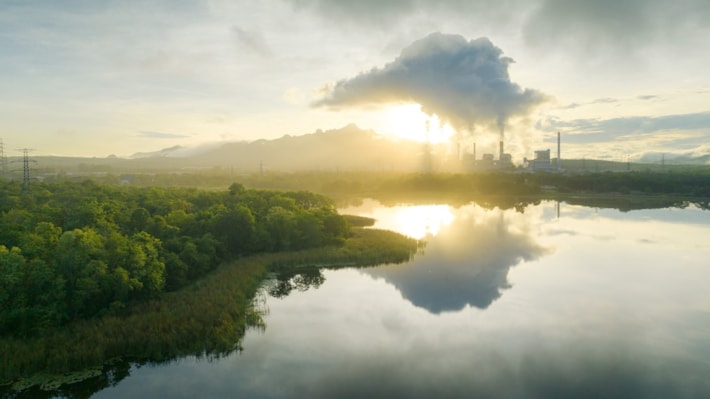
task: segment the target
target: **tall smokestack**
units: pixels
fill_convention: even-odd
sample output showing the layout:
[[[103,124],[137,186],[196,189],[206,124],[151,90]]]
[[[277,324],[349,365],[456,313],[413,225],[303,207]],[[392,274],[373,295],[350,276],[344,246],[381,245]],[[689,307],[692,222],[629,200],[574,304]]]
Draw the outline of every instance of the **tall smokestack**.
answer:
[[[500,145],[499,156],[499,160],[501,160],[503,159],[504,151],[504,142],[501,140],[499,144]]]
[[[558,171],[561,170],[561,142],[560,133],[558,130],[557,145],[557,167]]]
[[[473,158],[475,162],[476,159],[476,144],[474,141],[473,146]]]

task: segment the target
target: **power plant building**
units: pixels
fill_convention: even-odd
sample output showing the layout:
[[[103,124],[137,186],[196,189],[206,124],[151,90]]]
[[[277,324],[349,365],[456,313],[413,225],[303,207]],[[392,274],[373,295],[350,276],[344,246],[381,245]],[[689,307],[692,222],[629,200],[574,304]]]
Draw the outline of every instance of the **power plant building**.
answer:
[[[545,150],[539,150],[535,151],[535,158],[531,160],[525,160],[529,168],[534,171],[539,170],[546,170],[548,171],[553,169],[550,156],[550,150],[549,149]]]
[[[476,156],[476,144],[474,143],[472,148],[473,152],[463,154],[461,159],[464,169],[469,170],[515,169],[512,158],[512,154],[504,152],[504,143],[500,140],[498,158],[496,161],[494,153],[484,153],[479,160]],[[525,158],[524,160],[525,168],[530,171],[561,171],[561,141],[560,134],[558,131],[557,138],[557,158],[553,164],[550,149],[534,151],[536,157],[532,160]]]
[[[504,145],[503,141],[500,141],[498,159],[496,160],[495,155],[491,153],[486,153],[482,155],[481,159],[476,159],[476,143],[473,144],[473,153],[468,153],[463,155],[462,160],[465,169],[470,170],[481,170],[504,169],[513,168],[512,155],[504,152]]]
[[[539,150],[535,151],[535,158],[532,160],[525,159],[525,162],[528,168],[532,171],[561,171],[561,136],[559,132],[557,134],[557,158],[554,167],[550,155],[550,149],[544,150]]]

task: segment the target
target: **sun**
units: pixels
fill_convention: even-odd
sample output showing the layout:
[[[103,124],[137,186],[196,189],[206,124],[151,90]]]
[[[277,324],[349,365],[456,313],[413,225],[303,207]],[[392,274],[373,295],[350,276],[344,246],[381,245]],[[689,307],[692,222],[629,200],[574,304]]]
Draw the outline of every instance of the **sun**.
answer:
[[[396,136],[422,142],[440,143],[445,142],[449,142],[454,133],[453,129],[448,124],[442,124],[436,115],[430,116],[421,111],[421,106],[417,104],[405,104],[390,107],[387,111],[387,130]]]

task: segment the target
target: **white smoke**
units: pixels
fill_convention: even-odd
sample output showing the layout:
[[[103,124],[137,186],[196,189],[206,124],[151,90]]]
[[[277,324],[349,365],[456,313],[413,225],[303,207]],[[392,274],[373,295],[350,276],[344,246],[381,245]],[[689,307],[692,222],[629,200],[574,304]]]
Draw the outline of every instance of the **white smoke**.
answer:
[[[459,35],[433,33],[405,47],[396,59],[381,68],[375,68],[350,79],[342,80],[325,90],[324,97],[315,102],[313,106],[327,106],[335,109],[353,106],[394,103],[419,103],[426,114],[438,116],[442,122],[447,123],[459,131],[473,131],[479,127],[490,128],[495,125],[502,132],[507,120],[512,117],[526,117],[538,105],[546,100],[547,96],[535,89],[524,89],[510,80],[508,69],[513,60],[503,56],[503,52],[487,38],[468,40]]]

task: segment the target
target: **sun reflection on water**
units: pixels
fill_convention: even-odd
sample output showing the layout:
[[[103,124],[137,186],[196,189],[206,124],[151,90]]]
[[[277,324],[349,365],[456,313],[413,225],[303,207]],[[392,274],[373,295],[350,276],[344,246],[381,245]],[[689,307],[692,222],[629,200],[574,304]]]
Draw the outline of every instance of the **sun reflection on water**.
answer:
[[[417,239],[421,239],[427,236],[436,236],[442,228],[451,224],[454,219],[454,215],[451,209],[448,205],[416,205],[398,207],[394,211],[387,215],[374,215],[377,221],[374,227],[392,230],[404,235]]]

